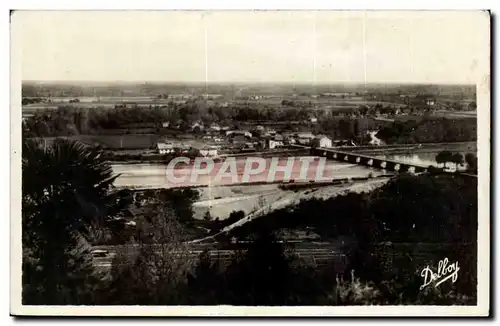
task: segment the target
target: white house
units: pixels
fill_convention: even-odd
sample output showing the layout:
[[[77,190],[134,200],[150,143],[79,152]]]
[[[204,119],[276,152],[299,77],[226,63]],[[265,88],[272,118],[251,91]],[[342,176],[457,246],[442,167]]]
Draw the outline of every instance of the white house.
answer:
[[[168,128],[170,126],[170,122],[168,121],[164,122],[162,124],[163,129],[164,128]]]
[[[212,123],[210,126],[210,129],[214,131],[220,131],[221,129],[220,125],[216,123]]]
[[[236,135],[243,135],[243,136],[251,138],[252,137],[252,133],[248,131],[236,130],[228,130],[230,131],[226,131],[226,136],[229,136],[233,134]]]
[[[194,122],[196,123],[192,124],[191,129],[194,130],[197,128],[199,128],[201,130],[205,129],[204,128],[203,124],[200,122]]]
[[[160,154],[164,154],[173,153],[174,151],[173,144],[171,143],[157,143],[157,149],[159,153]]]
[[[266,131],[266,135],[271,136],[272,136],[276,135],[276,131],[274,129],[270,129],[270,128]]]
[[[284,146],[283,141],[272,139],[268,139],[267,146],[268,144],[268,148],[272,149],[282,147]]]
[[[310,140],[315,138],[315,136],[310,132],[300,132],[302,133],[297,133],[296,136],[298,138],[305,138],[310,139]]]
[[[205,157],[217,157],[218,155],[218,150],[215,148],[204,148],[199,150],[200,154]]]
[[[317,147],[324,148],[328,148],[332,147],[332,141],[329,137],[323,136],[318,136],[312,141],[312,145]]]

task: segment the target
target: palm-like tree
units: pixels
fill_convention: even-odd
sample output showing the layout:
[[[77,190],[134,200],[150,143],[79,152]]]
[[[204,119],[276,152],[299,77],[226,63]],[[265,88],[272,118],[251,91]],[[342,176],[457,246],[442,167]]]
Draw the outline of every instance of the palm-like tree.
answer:
[[[69,284],[73,284],[75,288],[82,284],[75,284],[75,278],[70,274],[76,270],[82,270],[84,263],[81,256],[75,257],[75,250],[81,247],[82,234],[88,226],[94,223],[100,224],[105,216],[116,213],[116,195],[110,192],[115,178],[110,165],[100,157],[100,151],[77,142],[60,139],[56,139],[50,146],[31,140],[24,140],[22,152],[22,217],[24,262],[31,262],[23,265],[23,284],[27,290],[23,292],[23,300],[29,300],[33,303],[54,304],[62,304],[79,300]]]

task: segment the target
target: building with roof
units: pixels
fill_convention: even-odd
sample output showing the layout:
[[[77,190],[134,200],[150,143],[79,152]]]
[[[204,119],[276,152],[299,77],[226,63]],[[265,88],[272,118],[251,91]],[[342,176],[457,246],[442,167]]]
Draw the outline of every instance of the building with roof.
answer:
[[[200,154],[201,155],[205,157],[217,157],[218,155],[218,149],[209,147],[211,148],[203,148],[199,150]]]
[[[247,138],[243,135],[241,134],[237,134],[232,137],[232,143],[235,144],[243,144],[247,142]]]
[[[326,136],[318,136],[312,140],[311,144],[313,147],[326,148],[331,148],[332,146],[332,139]]]
[[[159,142],[158,144],[157,142],[157,150],[159,154],[167,154],[172,153],[174,152],[174,148],[172,143]]]

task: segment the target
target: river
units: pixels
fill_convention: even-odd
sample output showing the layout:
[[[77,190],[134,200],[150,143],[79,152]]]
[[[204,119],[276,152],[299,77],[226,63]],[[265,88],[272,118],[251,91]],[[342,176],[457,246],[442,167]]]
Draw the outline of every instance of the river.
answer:
[[[112,166],[115,173],[120,175],[115,182],[115,186],[120,187],[147,188],[167,188],[183,186],[214,185],[229,185],[245,182],[242,178],[245,164],[245,158],[236,158],[237,179],[229,176],[216,180],[217,174],[220,170],[223,163],[215,163],[212,173],[208,175],[201,175],[196,178],[192,179],[193,165],[184,166],[170,171],[177,178],[184,178],[183,182],[179,183],[173,182],[167,178],[167,166],[163,164],[113,164]],[[326,160],[323,171],[321,176],[325,179],[336,179],[360,177],[365,177],[371,174],[374,176],[384,174],[384,171],[342,162],[330,160]],[[266,158],[266,167],[263,172],[251,176],[246,182],[266,182],[269,176],[269,169],[271,158]],[[306,180],[315,179],[317,171],[320,167],[318,157],[307,157],[315,160],[310,163]],[[294,157],[294,164],[289,179],[299,180],[301,163],[298,160],[305,157]],[[274,181],[282,181],[285,177],[284,172],[276,172]],[[278,166],[284,166],[287,162],[287,157],[279,159]]]

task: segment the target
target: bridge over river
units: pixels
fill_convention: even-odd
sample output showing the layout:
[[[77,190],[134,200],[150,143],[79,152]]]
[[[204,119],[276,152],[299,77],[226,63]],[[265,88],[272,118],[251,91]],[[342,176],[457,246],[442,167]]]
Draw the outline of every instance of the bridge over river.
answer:
[[[383,169],[388,171],[409,172],[416,173],[427,172],[428,166],[421,165],[413,163],[402,162],[390,159],[375,157],[361,153],[343,151],[343,150],[327,148],[311,148],[311,154],[319,156],[323,156],[327,158],[370,167]],[[295,146],[301,146],[299,145],[292,145]]]
[[[418,173],[427,172],[429,167],[425,165],[415,163],[403,162],[396,160],[387,158],[375,157],[362,152],[354,152],[356,151],[349,152],[344,150],[344,148],[313,148],[301,145],[292,145],[292,147],[299,148],[309,148],[312,155],[320,156],[339,161],[343,161],[364,166],[382,169],[388,171]],[[477,175],[465,172],[459,172],[463,176],[477,178]],[[442,171],[446,173],[450,171]]]

